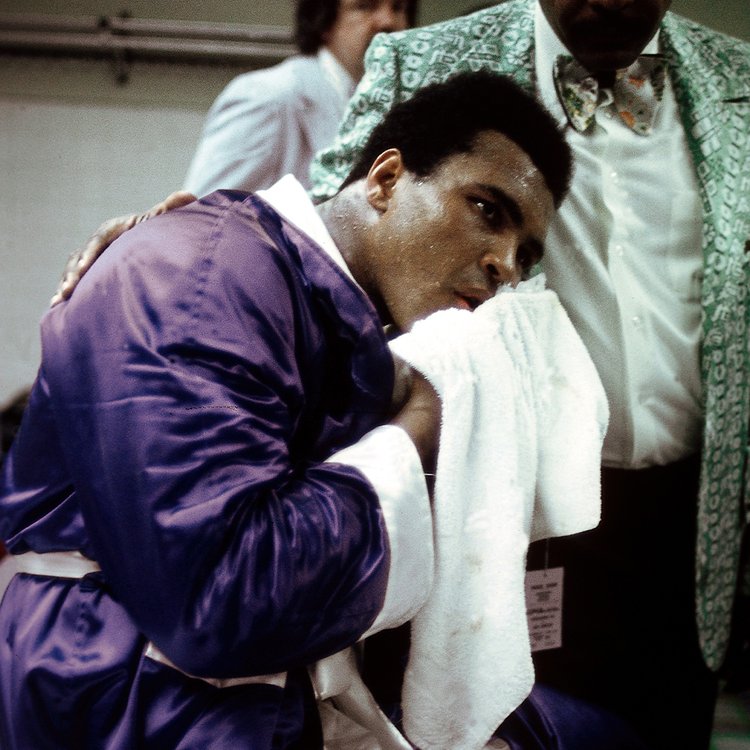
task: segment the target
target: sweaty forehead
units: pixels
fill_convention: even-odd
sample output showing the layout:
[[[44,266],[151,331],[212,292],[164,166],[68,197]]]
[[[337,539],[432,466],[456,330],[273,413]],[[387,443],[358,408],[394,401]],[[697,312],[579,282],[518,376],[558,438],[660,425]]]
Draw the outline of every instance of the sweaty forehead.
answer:
[[[526,151],[514,141],[503,133],[491,129],[478,132],[474,138],[469,151],[456,154],[446,160],[446,166],[466,173],[475,179],[484,174],[485,179],[498,184],[498,187],[507,187],[520,183],[534,183],[546,187],[543,175]]]

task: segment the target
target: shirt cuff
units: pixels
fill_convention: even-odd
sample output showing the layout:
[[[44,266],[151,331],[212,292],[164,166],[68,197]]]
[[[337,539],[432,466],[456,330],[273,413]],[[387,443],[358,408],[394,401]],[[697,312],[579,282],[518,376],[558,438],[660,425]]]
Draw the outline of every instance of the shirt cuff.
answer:
[[[420,459],[412,441],[403,429],[394,425],[384,425],[369,432],[356,443],[332,455],[327,461],[348,465],[358,469],[370,483],[378,496],[383,514],[390,547],[390,562],[385,600],[380,613],[363,638],[384,629],[396,627],[411,619],[425,603],[433,582],[434,560],[431,506]]]

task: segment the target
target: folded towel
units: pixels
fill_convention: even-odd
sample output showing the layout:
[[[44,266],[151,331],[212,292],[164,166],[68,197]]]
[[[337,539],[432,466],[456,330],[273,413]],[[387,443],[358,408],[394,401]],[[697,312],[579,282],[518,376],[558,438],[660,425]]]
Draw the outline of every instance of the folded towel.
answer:
[[[473,312],[452,309],[435,313],[392,342],[393,351],[426,376],[442,399],[442,426],[434,492],[435,582],[427,603],[412,621],[412,643],[403,691],[404,727],[409,739],[423,750],[475,750],[484,746],[495,729],[529,694],[534,678],[527,625],[524,589],[526,552],[530,540],[578,532],[594,527],[599,521],[601,447],[608,416],[605,396],[594,366],[554,292],[545,289],[543,275],[512,289],[504,289]]]

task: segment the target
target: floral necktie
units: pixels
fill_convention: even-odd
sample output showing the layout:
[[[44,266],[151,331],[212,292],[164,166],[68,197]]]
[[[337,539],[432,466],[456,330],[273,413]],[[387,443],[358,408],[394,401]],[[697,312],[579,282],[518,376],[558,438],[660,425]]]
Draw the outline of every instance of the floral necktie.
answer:
[[[572,126],[579,132],[586,132],[592,125],[597,107],[606,106],[614,101],[617,112],[624,123],[636,133],[644,136],[650,134],[657,107],[663,95],[665,78],[664,56],[656,54],[641,55],[629,68],[616,71],[613,89],[600,89],[597,80],[573,58],[567,55],[559,55],[555,61],[553,74],[559,99]]]

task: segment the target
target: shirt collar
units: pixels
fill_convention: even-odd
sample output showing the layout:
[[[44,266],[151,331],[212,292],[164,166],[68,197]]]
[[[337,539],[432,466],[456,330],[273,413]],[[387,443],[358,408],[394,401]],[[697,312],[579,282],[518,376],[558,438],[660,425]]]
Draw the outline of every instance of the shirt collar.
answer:
[[[557,95],[552,75],[554,63],[558,55],[570,53],[557,36],[547,20],[538,1],[535,6],[534,29],[535,39],[535,72],[539,97],[561,127],[565,127],[567,123],[567,118]],[[643,52],[648,54],[657,53],[659,49],[659,30],[644,48]]]
[[[351,280],[355,281],[349,268],[304,188],[293,175],[289,174],[283,177],[268,189],[257,191],[258,195],[284,218],[306,234],[342,269]]]

